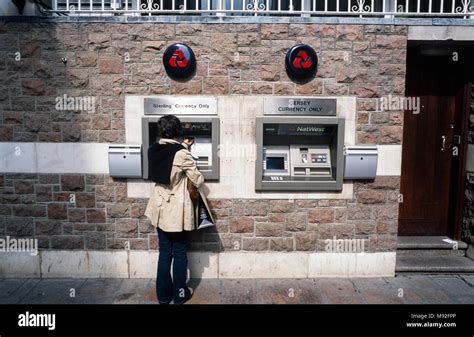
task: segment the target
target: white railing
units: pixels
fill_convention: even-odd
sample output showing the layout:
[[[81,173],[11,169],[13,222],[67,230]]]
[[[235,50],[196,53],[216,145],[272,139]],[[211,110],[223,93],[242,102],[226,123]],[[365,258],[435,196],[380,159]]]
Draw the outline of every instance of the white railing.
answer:
[[[254,15],[277,16],[352,16],[361,17],[365,16],[380,17],[449,17],[474,18],[474,0],[53,0],[52,13],[61,15],[131,15],[135,16],[148,15],[182,14],[195,15],[212,15],[223,16],[227,15],[240,16]]]

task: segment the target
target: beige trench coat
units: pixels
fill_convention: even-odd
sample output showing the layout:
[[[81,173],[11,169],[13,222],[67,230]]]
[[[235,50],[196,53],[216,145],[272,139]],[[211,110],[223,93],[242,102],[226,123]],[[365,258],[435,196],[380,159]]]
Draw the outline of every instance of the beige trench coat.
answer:
[[[153,226],[158,227],[166,232],[173,232],[190,231],[194,229],[194,213],[192,204],[187,187],[187,181],[189,178],[195,187],[200,188],[204,181],[202,174],[198,170],[194,160],[187,149],[183,149],[176,152],[173,163],[169,186],[156,183],[154,187],[145,211],[145,215],[150,219]],[[178,143],[177,141],[169,139],[161,139],[159,144],[170,143]],[[182,145],[187,148],[185,144]]]

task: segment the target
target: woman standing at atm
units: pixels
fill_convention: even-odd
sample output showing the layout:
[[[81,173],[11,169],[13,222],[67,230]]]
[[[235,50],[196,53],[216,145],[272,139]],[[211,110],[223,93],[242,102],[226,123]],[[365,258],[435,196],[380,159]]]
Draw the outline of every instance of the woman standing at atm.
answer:
[[[152,145],[148,151],[149,173],[149,179],[156,182],[146,209],[145,214],[151,221],[152,225],[157,227],[159,242],[159,258],[158,262],[156,286],[157,297],[160,304],[183,304],[192,297],[192,289],[187,287],[186,283],[187,273],[187,253],[186,232],[194,230],[194,209],[189,190],[193,188],[199,188],[204,182],[203,176],[199,171],[189,149],[194,141],[186,138],[183,143],[178,143],[178,138],[182,131],[181,121],[175,115],[165,115],[158,120],[158,126],[160,137],[159,142]],[[173,278],[171,278],[171,265],[173,261]]]

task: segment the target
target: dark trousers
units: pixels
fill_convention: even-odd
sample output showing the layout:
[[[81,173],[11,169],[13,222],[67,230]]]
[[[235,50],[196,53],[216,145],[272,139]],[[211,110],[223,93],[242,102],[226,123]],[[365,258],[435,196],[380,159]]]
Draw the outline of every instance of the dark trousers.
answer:
[[[158,228],[159,248],[159,255],[157,272],[156,287],[157,297],[160,304],[169,304],[173,299],[175,304],[182,304],[190,298],[190,292],[186,284],[187,274],[187,255],[186,232],[165,232]],[[171,265],[173,265],[173,279],[171,276]]]

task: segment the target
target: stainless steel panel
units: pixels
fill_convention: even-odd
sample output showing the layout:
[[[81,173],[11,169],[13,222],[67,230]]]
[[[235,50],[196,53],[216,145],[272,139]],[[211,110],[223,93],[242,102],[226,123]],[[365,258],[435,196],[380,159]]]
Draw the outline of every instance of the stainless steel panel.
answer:
[[[109,146],[108,154],[109,168],[109,172],[110,176],[120,178],[142,178],[142,168],[141,164],[142,160],[141,155],[141,145],[114,144]]]
[[[351,180],[360,179],[374,179],[376,176],[378,156],[378,151],[376,146],[372,145],[357,145],[355,146],[346,146],[344,156],[345,160],[344,169],[344,179],[353,179]]]

